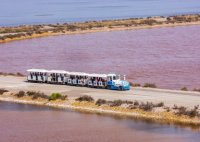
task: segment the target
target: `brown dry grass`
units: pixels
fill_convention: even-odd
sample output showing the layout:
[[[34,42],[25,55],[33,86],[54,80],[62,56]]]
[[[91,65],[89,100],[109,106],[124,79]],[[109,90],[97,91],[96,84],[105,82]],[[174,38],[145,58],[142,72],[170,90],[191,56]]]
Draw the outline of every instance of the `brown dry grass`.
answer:
[[[52,36],[66,34],[77,34],[86,33],[99,32],[106,31],[127,30],[132,30],[136,29],[153,28],[161,27],[178,26],[189,25],[200,24],[200,16],[199,14],[196,14],[192,15],[183,15],[164,17],[158,17],[138,18],[122,19],[118,20],[114,20],[92,21],[88,21],[80,23],[73,23],[67,24],[69,23],[60,24],[38,25],[30,25],[14,27],[0,27],[0,43],[12,41],[17,40],[21,40],[25,39],[43,37],[48,36]]]
[[[116,113],[117,115],[130,116],[136,118],[141,118],[143,119],[157,121],[165,123],[181,124],[186,125],[196,125],[200,126],[200,122],[199,118],[193,118],[183,115],[179,116],[174,114],[173,112],[169,112],[165,111],[159,112],[151,111],[153,112],[148,111],[144,111],[144,110],[138,108],[134,109],[130,109],[119,106],[111,107],[106,105],[98,106],[94,104],[96,103],[88,102],[74,102],[70,105],[83,108],[91,108],[91,110],[94,109],[106,111],[109,111],[112,115],[112,113]]]

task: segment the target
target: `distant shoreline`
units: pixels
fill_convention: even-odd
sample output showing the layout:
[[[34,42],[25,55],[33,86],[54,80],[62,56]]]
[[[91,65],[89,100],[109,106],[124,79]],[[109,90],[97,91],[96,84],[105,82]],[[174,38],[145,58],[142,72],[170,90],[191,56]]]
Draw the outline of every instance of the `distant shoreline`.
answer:
[[[25,25],[13,27],[0,27],[0,43],[8,42],[18,40],[28,39],[41,37],[52,36],[60,35],[81,34],[89,33],[102,32],[116,31],[129,30],[136,30],[140,29],[159,28],[166,27],[183,26],[196,25],[200,25],[200,14],[195,14],[193,15],[181,15],[164,17],[162,16],[143,18],[135,18],[116,20],[91,21],[84,22],[80,23],[73,23],[67,24],[69,23],[59,24],[54,24],[32,25]]]

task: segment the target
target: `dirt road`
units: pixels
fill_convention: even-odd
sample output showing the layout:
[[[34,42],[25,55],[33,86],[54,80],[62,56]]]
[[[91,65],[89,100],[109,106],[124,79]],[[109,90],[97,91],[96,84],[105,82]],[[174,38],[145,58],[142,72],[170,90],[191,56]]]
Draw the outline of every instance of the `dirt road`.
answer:
[[[98,89],[83,87],[78,87],[63,85],[41,84],[43,83],[32,83],[26,82],[26,78],[24,77],[4,76],[0,76],[0,88],[3,88],[16,92],[20,90],[28,91],[29,90],[35,91],[39,91],[43,92],[47,94],[50,94],[54,92],[57,92],[68,95],[68,97],[75,97],[83,95],[89,95],[93,97],[95,99],[101,98],[102,99],[111,100],[115,100],[119,99],[124,100],[132,100],[132,101],[136,100],[144,102],[148,101],[153,102],[164,102],[166,106],[172,106],[175,104],[179,106],[184,106],[192,108],[196,105],[200,105],[200,93],[198,92],[183,91],[171,90],[162,89],[142,88],[139,87],[135,88],[131,88],[131,90],[127,91],[115,91],[103,89]]]

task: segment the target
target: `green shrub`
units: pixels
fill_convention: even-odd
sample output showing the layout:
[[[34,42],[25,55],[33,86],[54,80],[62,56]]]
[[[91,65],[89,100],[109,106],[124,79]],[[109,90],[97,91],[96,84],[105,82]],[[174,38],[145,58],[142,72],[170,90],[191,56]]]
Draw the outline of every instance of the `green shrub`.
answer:
[[[48,97],[49,101],[60,99],[62,99],[62,95],[59,93],[52,93],[51,96]]]
[[[25,96],[25,92],[24,91],[20,91],[16,94],[14,94],[18,97],[24,97]]]
[[[10,92],[9,91],[4,89],[0,89],[0,95],[1,95],[6,92]]]
[[[83,96],[82,96],[78,98],[74,99],[77,101],[81,101],[80,102],[82,101],[93,102],[94,100],[91,96],[85,95]]]
[[[157,86],[155,84],[151,83],[145,83],[143,87],[148,88],[157,88]]]

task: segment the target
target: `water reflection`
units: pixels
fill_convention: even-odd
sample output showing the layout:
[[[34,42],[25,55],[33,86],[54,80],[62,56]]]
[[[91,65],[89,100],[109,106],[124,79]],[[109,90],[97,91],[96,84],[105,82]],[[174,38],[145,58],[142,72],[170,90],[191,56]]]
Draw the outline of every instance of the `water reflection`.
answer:
[[[99,115],[93,115],[86,113],[79,113],[72,111],[65,110],[61,110],[53,108],[12,103],[0,102],[0,115],[1,117],[0,122],[1,128],[5,131],[0,131],[1,141],[13,141],[17,142],[26,141],[37,141],[41,142],[48,141],[87,141],[91,142],[95,140],[96,141],[155,141],[153,142],[160,141],[173,142],[178,141],[185,142],[190,141],[194,142],[198,142],[200,136],[199,132],[194,132],[187,129],[183,129],[179,127],[173,127],[175,126],[157,124],[139,120],[134,120],[121,117],[114,117]]]

